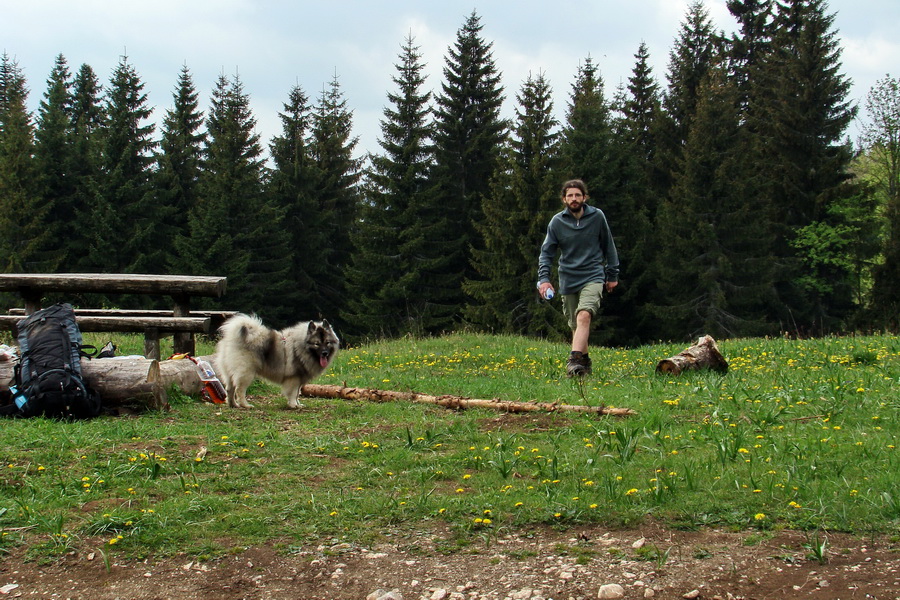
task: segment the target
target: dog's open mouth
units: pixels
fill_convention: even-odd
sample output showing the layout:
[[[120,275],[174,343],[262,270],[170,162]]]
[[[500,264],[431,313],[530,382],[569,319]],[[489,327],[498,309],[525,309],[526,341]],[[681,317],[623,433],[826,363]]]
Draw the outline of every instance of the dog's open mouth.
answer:
[[[328,353],[322,353],[319,357],[320,366],[323,368],[327,367],[329,363],[329,359],[330,357]]]

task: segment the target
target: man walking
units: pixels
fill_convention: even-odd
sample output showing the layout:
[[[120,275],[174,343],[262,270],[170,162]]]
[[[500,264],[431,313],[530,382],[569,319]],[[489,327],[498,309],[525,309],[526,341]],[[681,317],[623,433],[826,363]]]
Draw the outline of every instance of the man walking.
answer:
[[[588,353],[588,342],[592,319],[598,314],[603,291],[610,292],[618,285],[619,261],[613,238],[604,212],[586,203],[589,198],[584,181],[576,179],[563,183],[562,199],[565,209],[551,219],[540,252],[538,270],[538,288],[542,297],[546,297],[547,291],[554,289],[550,279],[552,261],[559,250],[559,291],[562,295],[563,311],[573,332],[571,352],[567,362],[566,372],[569,377],[591,374],[591,360]]]

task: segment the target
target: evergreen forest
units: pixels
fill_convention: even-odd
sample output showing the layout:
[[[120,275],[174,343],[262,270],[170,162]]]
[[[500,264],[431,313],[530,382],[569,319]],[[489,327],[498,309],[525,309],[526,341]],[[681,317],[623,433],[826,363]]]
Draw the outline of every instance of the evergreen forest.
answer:
[[[433,335],[462,329],[564,340],[568,335],[558,301],[540,302],[535,287],[539,248],[550,218],[561,209],[560,184],[581,177],[610,222],[621,261],[620,285],[607,299],[591,341],[616,347],[709,334],[719,338],[774,335],[812,336],[859,331],[897,331],[900,278],[900,81],[887,75],[870,90],[862,107],[852,103],[834,23],[825,0],[727,0],[737,27],[729,36],[717,31],[701,1],[690,4],[672,45],[665,74],[652,73],[647,45],[636,47],[630,78],[611,90],[590,55],[581,62],[568,91],[563,122],[556,121],[549,81],[534,73],[516,90],[505,90],[478,12],[466,16],[444,58],[441,82],[426,82],[423,58],[412,35],[401,41],[380,124],[379,151],[359,157],[353,132],[353,112],[337,77],[312,98],[299,85],[290,89],[280,112],[281,133],[262,141],[241,77],[220,75],[209,99],[201,99],[186,65],[177,75],[171,102],[154,125],[141,76],[123,56],[108,82],[102,82],[88,64],[75,68],[60,54],[50,70],[38,109],[28,111],[29,84],[18,64],[5,53],[0,58],[0,269],[4,272],[130,272],[228,276],[228,295],[208,306],[256,313],[274,327],[321,316],[330,320],[346,341]],[[68,298],[94,306],[129,307],[134,298]],[[516,110],[511,119],[500,113],[507,94],[514,94]],[[861,139],[849,140],[849,126],[860,119]],[[0,296],[3,310],[19,300]]]

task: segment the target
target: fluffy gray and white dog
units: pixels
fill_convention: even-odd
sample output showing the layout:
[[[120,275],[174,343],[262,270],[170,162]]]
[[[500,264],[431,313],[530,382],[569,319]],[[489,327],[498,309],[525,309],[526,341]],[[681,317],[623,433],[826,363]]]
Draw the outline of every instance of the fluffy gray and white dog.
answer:
[[[282,386],[282,392],[287,399],[289,408],[299,408],[298,398],[301,386],[321,375],[332,362],[339,349],[339,341],[328,321],[313,321],[301,322],[282,330],[269,329],[256,315],[237,314],[222,325],[216,351],[216,362],[220,378],[226,391],[228,405],[232,407],[251,408],[246,396],[247,389],[258,376]]]

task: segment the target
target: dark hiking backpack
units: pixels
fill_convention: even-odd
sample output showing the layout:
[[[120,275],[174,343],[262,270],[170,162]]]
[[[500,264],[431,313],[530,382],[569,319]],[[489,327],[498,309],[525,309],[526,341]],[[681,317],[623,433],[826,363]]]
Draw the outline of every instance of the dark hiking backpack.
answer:
[[[85,419],[95,417],[100,414],[101,404],[99,395],[84,383],[81,366],[81,356],[90,357],[86,350],[94,347],[82,345],[83,338],[75,320],[74,310],[70,304],[57,304],[35,312],[18,323],[19,362],[15,369],[16,392],[14,396],[19,411],[11,416],[29,417],[40,416],[67,419]]]

